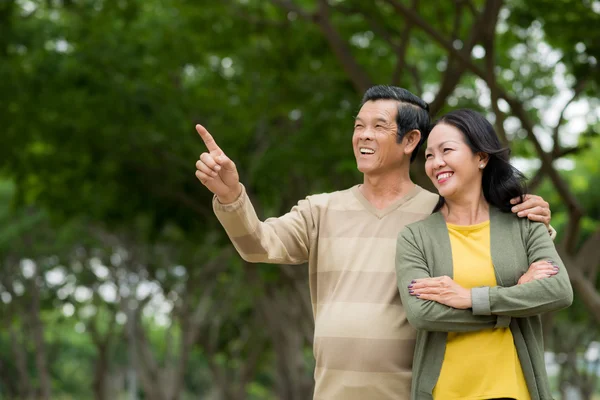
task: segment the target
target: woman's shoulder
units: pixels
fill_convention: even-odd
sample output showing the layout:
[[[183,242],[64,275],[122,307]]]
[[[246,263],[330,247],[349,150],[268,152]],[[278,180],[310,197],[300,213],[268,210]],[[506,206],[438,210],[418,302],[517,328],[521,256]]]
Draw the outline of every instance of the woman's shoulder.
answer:
[[[532,224],[543,224],[540,222],[531,221],[526,217],[519,217],[516,213],[502,211],[495,207],[490,207],[490,217],[493,223],[500,224],[506,226],[512,226],[520,229],[526,231],[530,230],[532,228]]]
[[[498,209],[494,208],[490,210],[490,216],[492,221],[492,225],[499,235],[510,235],[514,238],[519,236],[523,241],[527,241],[534,237],[541,235],[546,236],[548,232],[547,228],[542,222],[532,221],[525,217],[520,217],[511,212],[503,212]]]

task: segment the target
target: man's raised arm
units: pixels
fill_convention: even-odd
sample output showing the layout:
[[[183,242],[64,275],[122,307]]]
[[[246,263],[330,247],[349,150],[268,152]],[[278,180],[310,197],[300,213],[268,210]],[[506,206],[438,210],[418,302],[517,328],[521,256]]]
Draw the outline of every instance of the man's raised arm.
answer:
[[[242,184],[235,164],[220,148],[210,133],[202,125],[196,125],[196,129],[204,142],[208,151],[201,154],[196,164],[196,176],[215,196],[213,200],[213,208],[217,217],[225,229],[232,242],[242,258],[250,262],[258,262],[288,264],[300,264],[307,261],[311,238],[315,229],[311,206],[309,199],[302,200],[288,213],[278,218],[271,218],[263,222],[259,220]]]

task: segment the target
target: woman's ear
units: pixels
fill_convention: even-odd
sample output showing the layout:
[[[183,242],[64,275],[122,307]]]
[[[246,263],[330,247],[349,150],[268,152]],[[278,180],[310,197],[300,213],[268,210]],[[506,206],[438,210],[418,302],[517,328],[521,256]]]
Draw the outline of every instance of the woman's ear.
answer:
[[[489,161],[489,154],[482,152],[477,153],[477,154],[479,158],[479,165],[480,169],[484,169],[487,165]]]

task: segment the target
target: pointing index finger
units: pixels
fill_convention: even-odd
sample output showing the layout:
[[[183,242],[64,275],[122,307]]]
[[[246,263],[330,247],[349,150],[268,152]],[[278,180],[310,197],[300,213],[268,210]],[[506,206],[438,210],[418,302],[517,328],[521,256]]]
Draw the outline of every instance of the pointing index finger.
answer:
[[[206,146],[209,152],[221,152],[222,154],[222,151],[212,136],[202,125],[198,124],[197,123],[196,128],[196,129]]]

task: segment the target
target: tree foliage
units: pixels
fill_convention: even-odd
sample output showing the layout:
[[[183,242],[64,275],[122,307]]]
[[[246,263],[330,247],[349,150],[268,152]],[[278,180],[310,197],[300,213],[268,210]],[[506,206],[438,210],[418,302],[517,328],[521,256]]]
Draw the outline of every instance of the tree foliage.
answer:
[[[66,395],[104,399],[125,391],[158,399],[195,397],[308,399],[312,390],[311,363],[312,319],[305,268],[253,266],[238,260],[211,211],[211,196],[194,178],[194,163],[204,148],[194,129],[195,122],[206,126],[238,166],[242,180],[262,217],[280,215],[307,194],[347,188],[360,181],[351,149],[352,120],[363,91],[373,84],[402,85],[430,102],[433,118],[458,107],[471,107],[485,114],[531,178],[530,187],[551,203],[559,250],[567,262],[577,301],[569,312],[547,317],[549,349],[581,356],[591,335],[575,335],[571,346],[552,338],[571,326],[583,327],[581,332],[597,332],[600,315],[600,168],[596,158],[600,148],[598,101],[600,41],[598,1],[445,0],[435,3],[416,0],[228,0],[224,1],[154,0],[9,0],[0,2],[0,123],[0,242],[2,318],[9,330],[0,334],[0,394],[14,397]],[[577,385],[587,397],[595,382],[578,374],[576,363],[564,362],[560,380]],[[419,158],[411,171],[416,182],[431,189]]]

